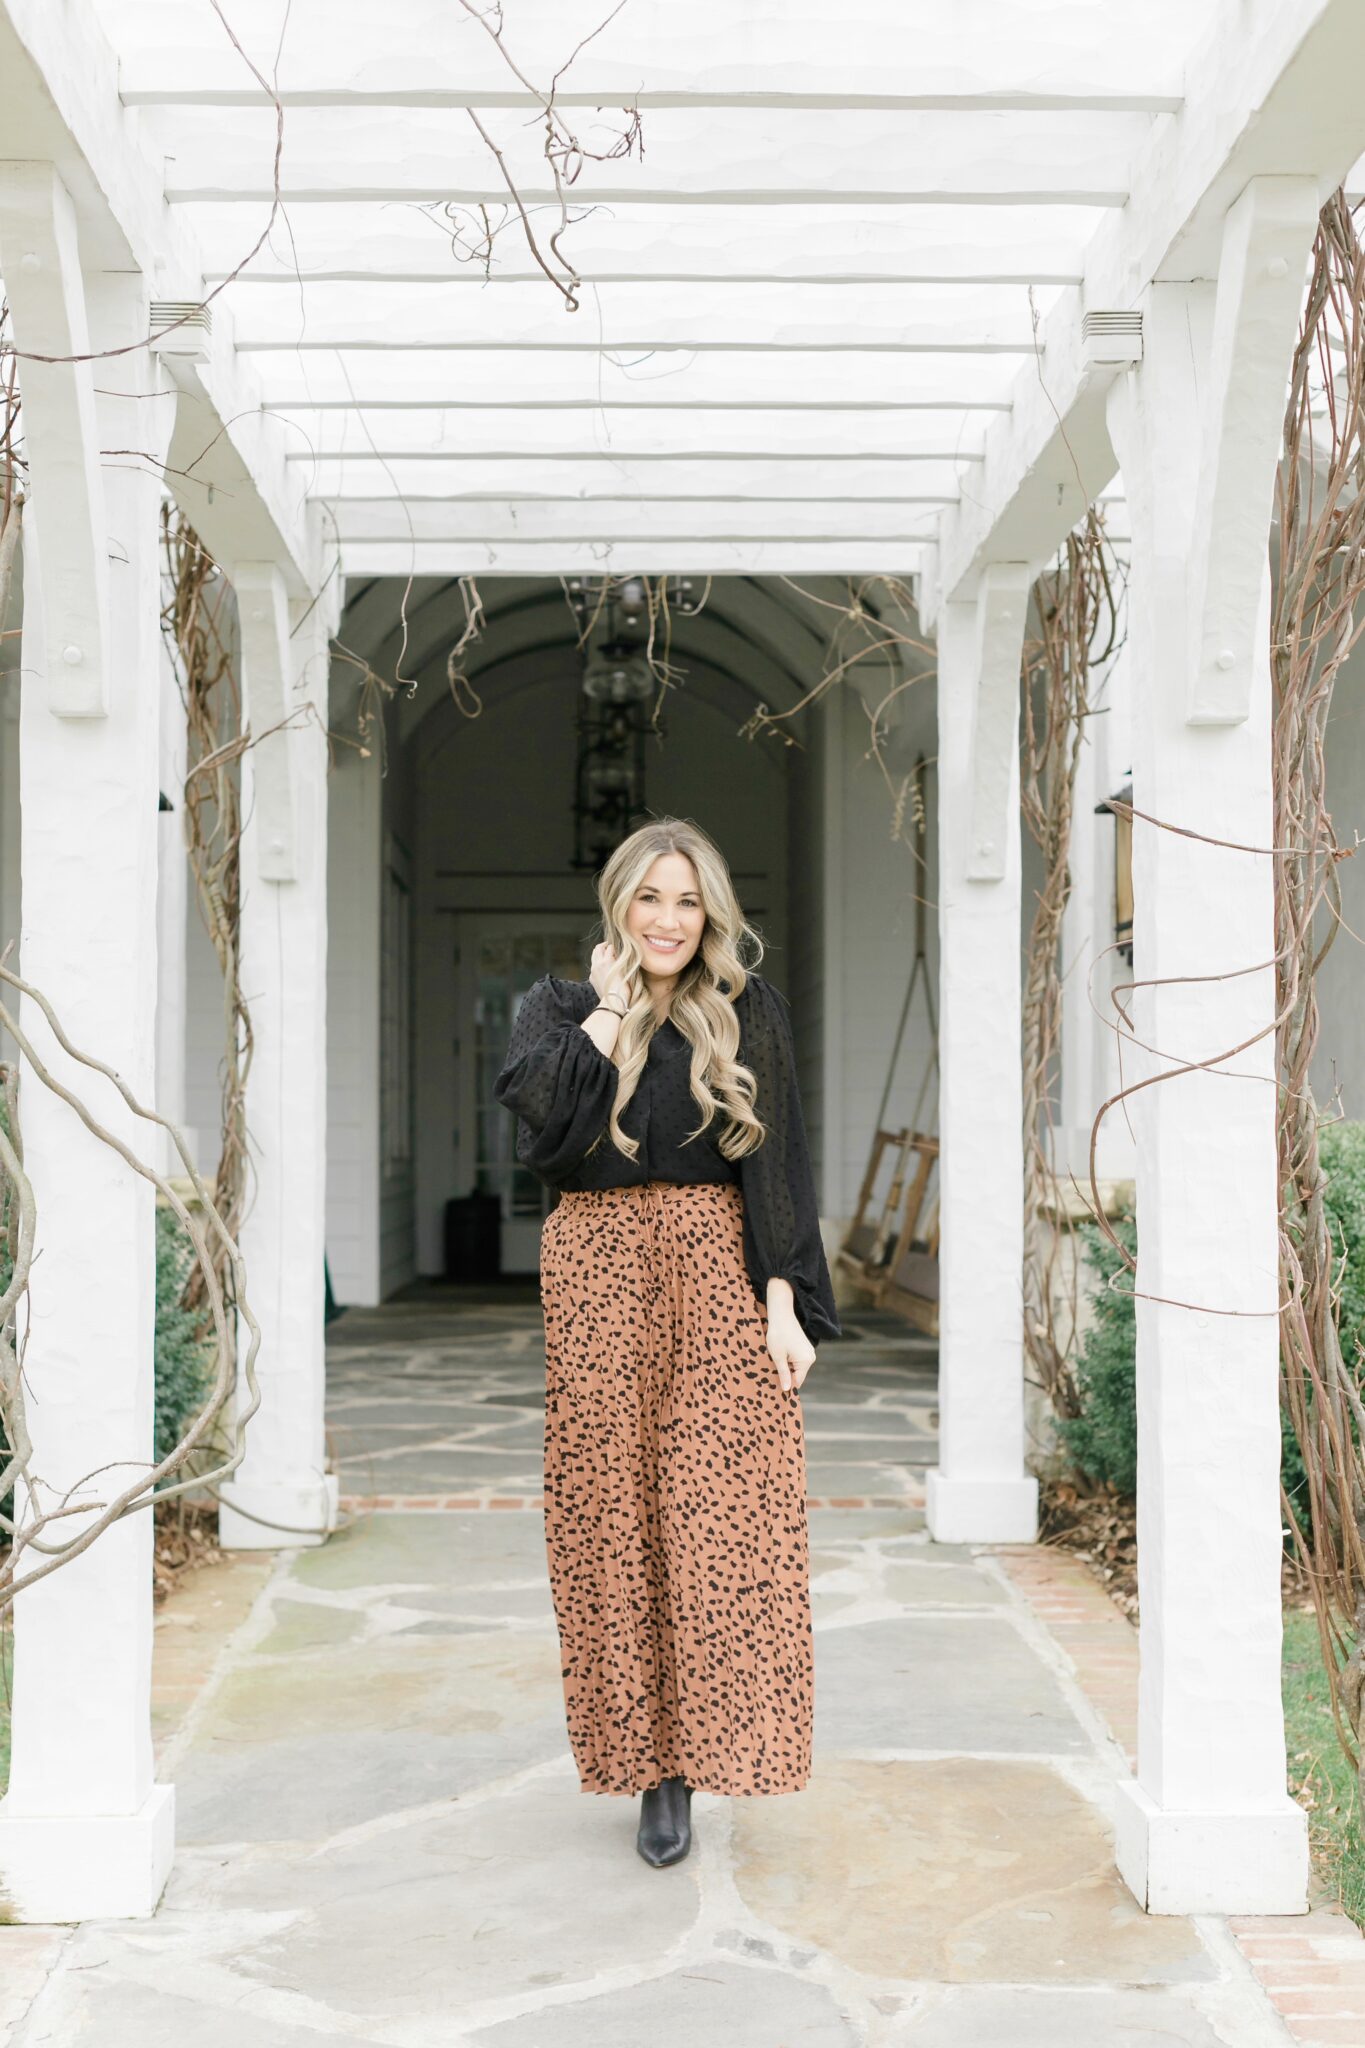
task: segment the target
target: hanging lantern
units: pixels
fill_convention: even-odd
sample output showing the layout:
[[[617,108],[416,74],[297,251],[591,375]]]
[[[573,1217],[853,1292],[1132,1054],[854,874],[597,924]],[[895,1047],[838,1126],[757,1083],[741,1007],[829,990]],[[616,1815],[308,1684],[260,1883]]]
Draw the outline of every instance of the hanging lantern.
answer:
[[[1108,812],[1115,817],[1115,862],[1114,932],[1117,951],[1130,966],[1133,961],[1132,783],[1130,779],[1120,791],[1095,806],[1097,815]]]

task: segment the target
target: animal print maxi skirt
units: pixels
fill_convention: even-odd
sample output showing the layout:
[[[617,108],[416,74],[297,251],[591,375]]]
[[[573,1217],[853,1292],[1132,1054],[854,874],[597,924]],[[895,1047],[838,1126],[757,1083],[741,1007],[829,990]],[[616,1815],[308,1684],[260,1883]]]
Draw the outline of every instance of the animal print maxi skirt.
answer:
[[[766,1312],[747,1277],[742,1254],[742,1196],[737,1185],[656,1184],[562,1194],[543,1229],[541,1278],[546,1330],[545,1527],[570,1741],[584,1792],[633,1794],[680,1775],[695,1789],[727,1795],[786,1794],[804,1786],[810,1767],[813,1679],[803,1421],[798,1391],[783,1392],[766,1349]]]

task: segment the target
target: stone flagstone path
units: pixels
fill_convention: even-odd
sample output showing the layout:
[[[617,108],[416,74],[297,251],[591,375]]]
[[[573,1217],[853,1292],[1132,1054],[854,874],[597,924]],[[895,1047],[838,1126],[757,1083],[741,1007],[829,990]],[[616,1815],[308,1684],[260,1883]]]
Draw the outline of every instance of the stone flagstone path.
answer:
[[[811,1508],[817,1658],[815,1772],[804,1794],[762,1801],[695,1796],[693,1856],[672,1870],[650,1871],[632,1849],[637,1802],[581,1794],[567,1750],[538,1498],[540,1357],[535,1311],[511,1303],[459,1311],[430,1301],[343,1319],[333,1332],[333,1424],[345,1495],[441,1503],[360,1513],[326,1547],[231,1563],[201,1576],[228,1611],[216,1664],[192,1704],[172,1606],[157,1635],[175,1662],[161,1774],[177,1783],[180,1853],[161,1911],[151,1923],[90,1923],[66,1933],[0,1929],[0,1981],[12,1957],[36,1979],[10,2006],[12,2048],[307,2048],[322,2041],[409,2048],[1154,2048],[1281,2048],[1292,2036],[1227,1922],[1145,1917],[1113,1872],[1107,1814],[1124,1755],[1032,1601],[1018,1557],[928,1543],[919,1502],[935,1426],[932,1352],[872,1318],[851,1341],[826,1347],[805,1392],[811,1500],[874,1503]]]

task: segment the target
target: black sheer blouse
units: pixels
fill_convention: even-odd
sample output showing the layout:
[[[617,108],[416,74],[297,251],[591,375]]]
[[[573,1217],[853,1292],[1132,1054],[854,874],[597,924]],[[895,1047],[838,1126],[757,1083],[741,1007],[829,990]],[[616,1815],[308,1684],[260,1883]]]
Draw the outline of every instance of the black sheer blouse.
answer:
[[[599,1000],[592,984],[545,975],[522,997],[505,1065],[494,1086],[495,1098],[518,1115],[517,1157],[548,1185],[563,1190],[593,1190],[662,1181],[682,1184],[737,1182],[743,1196],[745,1265],[757,1298],[764,1303],[770,1276],[790,1281],[798,1321],[812,1343],[841,1333],[819,1227],[817,1204],[797,1084],[793,1044],[785,1001],[765,979],[752,973],[735,1004],[741,1027],[739,1059],[756,1076],[756,1111],[768,1130],[762,1145],[738,1161],[726,1160],[714,1141],[724,1126],[719,1116],[698,1138],[688,1140],[701,1112],[689,1085],[690,1044],[675,1024],[666,1020],[651,1038],[645,1069],[620,1121],[625,1134],[639,1140],[639,1156],[630,1160],[607,1138],[587,1155],[608,1124],[619,1070],[579,1026]]]

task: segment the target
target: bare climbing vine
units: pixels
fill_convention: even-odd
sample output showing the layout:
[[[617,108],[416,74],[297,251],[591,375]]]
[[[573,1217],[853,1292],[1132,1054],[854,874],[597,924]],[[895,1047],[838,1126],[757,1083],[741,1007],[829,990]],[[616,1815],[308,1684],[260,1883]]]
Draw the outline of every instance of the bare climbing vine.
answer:
[[[245,1209],[249,1171],[246,1094],[253,1049],[252,1023],[240,980],[241,896],[241,759],[250,741],[243,728],[240,690],[233,663],[225,616],[232,590],[183,515],[163,506],[164,586],[163,630],[172,655],[186,717],[187,750],[183,802],[185,844],[200,914],[221,970],[223,991],[219,1158],[214,1177],[215,1194],[229,1240],[236,1241]],[[203,1297],[203,1273],[192,1273],[187,1305],[197,1307]],[[220,1285],[227,1278],[227,1255],[220,1241],[215,1254]]]
[[[578,631],[577,648],[581,655],[603,629],[611,640],[643,661],[655,690],[650,716],[651,729],[659,733],[667,694],[684,683],[687,671],[673,660],[674,620],[699,616],[708,603],[714,578],[705,577],[699,592],[690,577],[665,573],[654,575],[580,577],[561,576],[560,583]]]
[[[1073,1299],[1061,1331],[1057,1323],[1061,1241],[1058,1227],[1068,1206],[1054,1165],[1054,1138],[1061,1053],[1063,980],[1062,929],[1071,893],[1071,849],[1076,781],[1093,701],[1092,678],[1116,653],[1121,633],[1121,576],[1100,515],[1093,509],[1069,536],[1053,569],[1037,580],[1032,597],[1038,629],[1023,654],[1021,792],[1022,820],[1041,853],[1042,870],[1026,944],[1023,986],[1024,1330],[1028,1360],[1056,1415],[1070,1417],[1080,1410],[1071,1357],[1076,1322],[1074,1271],[1065,1277]]]
[[[886,752],[893,708],[904,693],[936,676],[936,650],[918,634],[918,615],[911,586],[902,578],[881,573],[862,578],[848,578],[842,599],[825,596],[784,576],[779,579],[806,601],[829,615],[830,627],[820,677],[795,705],[777,712],[761,701],[742,730],[744,738],[777,737],[787,746],[798,745],[792,722],[807,708],[849,678],[862,662],[877,662],[902,669],[879,699],[866,707],[869,726],[867,758],[874,761],[884,781],[891,806],[890,837],[906,847],[920,870],[922,892],[925,863],[922,842],[925,831],[924,763],[919,762],[901,774],[892,769]]]
[[[605,162],[644,156],[644,136],[639,106],[624,108],[625,124],[605,148],[590,149],[566,119],[556,99],[559,83],[582,50],[618,16],[629,0],[620,0],[588,35],[580,39],[544,89],[535,85],[518,63],[504,37],[505,23],[502,0],[480,6],[473,0],[458,0],[458,5],[489,36],[512,75],[538,101],[542,114],[542,149],[554,185],[553,224],[543,249],[533,223],[533,210],[519,190],[503,151],[473,108],[466,109],[470,121],[494,160],[509,195],[510,208],[496,222],[487,206],[472,208],[448,202],[441,209],[450,227],[453,252],[464,261],[475,260],[490,274],[495,239],[504,227],[518,221],[532,259],[563,298],[565,312],[579,311],[582,278],[563,248],[563,239],[577,217],[571,213],[569,193],[587,161]]]
[[[1270,628],[1274,710],[1275,895],[1279,1094],[1280,1269],[1283,1396],[1306,1472],[1307,1514],[1301,1517],[1286,1494],[1284,1507],[1314,1603],[1341,1742],[1359,1772],[1365,1754],[1365,1411],[1361,1388],[1365,1359],[1344,1357],[1339,1334],[1340,1249],[1332,1241],[1319,1139],[1322,1117],[1310,1072],[1320,1036],[1316,976],[1342,926],[1339,863],[1353,848],[1339,845],[1328,805],[1325,734],[1340,671],[1365,627],[1365,260],[1357,215],[1338,192],[1322,211],[1301,331],[1293,362],[1277,491],[1279,559]]]
[[[240,1252],[210,1189],[198,1175],[187,1141],[175,1124],[142,1104],[112,1067],[71,1043],[47,997],[0,961],[0,985],[35,1005],[66,1058],[113,1085],[132,1115],[167,1132],[192,1190],[192,1201],[97,1119],[83,1099],[53,1071],[7,1003],[0,999],[0,1026],[24,1056],[27,1088],[39,1083],[67,1103],[92,1135],[118,1155],[173,1210],[191,1244],[202,1283],[205,1322],[213,1337],[213,1378],[206,1399],[169,1455],[157,1461],[115,1461],[61,1484],[45,1476],[30,1433],[25,1368],[27,1301],[35,1266],[37,1203],[24,1166],[17,1065],[0,1062],[0,1242],[6,1281],[0,1293],[0,1537],[0,1616],[7,1614],[17,1594],[89,1548],[107,1528],[127,1515],[221,1482],[240,1466],[245,1452],[245,1427],[260,1405],[255,1365],[261,1334],[246,1295]],[[247,1394],[236,1406],[232,1441],[207,1472],[197,1458],[237,1385],[238,1349],[234,1309],[249,1333],[240,1361]],[[195,1469],[177,1480],[193,1459]]]

